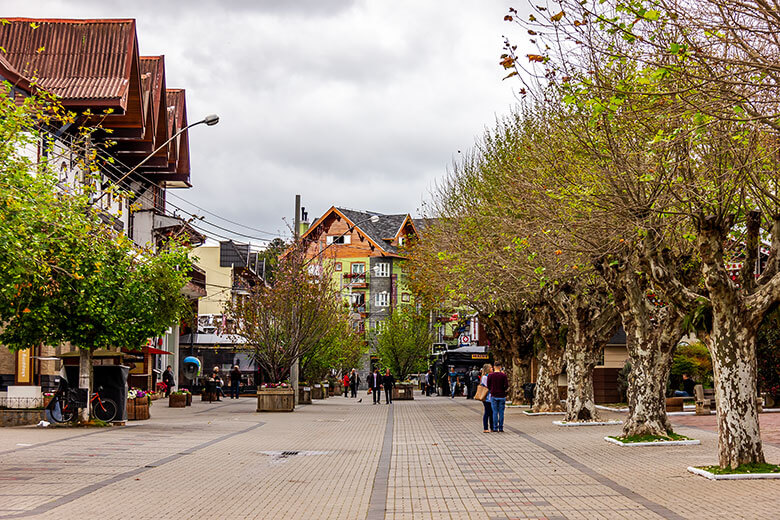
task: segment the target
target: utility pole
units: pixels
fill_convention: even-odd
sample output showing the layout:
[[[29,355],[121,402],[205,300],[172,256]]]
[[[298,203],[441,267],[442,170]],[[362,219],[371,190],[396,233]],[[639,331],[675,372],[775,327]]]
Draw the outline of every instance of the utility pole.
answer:
[[[294,393],[294,405],[297,406],[299,399],[299,362],[298,358],[294,358],[290,372],[291,383]],[[301,197],[298,193],[295,197],[294,237],[294,247],[298,247],[298,242],[300,238],[300,228],[301,206]]]

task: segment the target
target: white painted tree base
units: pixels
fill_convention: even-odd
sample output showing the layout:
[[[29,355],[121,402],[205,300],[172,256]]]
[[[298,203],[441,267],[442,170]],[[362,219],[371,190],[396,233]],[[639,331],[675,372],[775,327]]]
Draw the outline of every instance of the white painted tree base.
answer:
[[[530,416],[534,416],[553,415],[565,415],[566,413],[565,411],[555,412],[533,412],[525,410],[524,409],[523,414]]]
[[[595,407],[598,409],[606,411],[619,412],[628,412],[630,408],[618,408],[610,407],[602,405],[596,405]]]
[[[622,442],[616,439],[607,436],[603,438],[606,441],[620,446],[631,447],[654,446],[673,446],[696,445],[700,445],[700,440],[693,439],[687,440],[666,441],[648,442],[636,442],[630,443]]]
[[[694,474],[713,480],[746,480],[769,479],[780,479],[780,473],[758,473],[750,474],[752,473],[742,474],[714,474],[708,471],[694,467],[687,467],[688,471]]]
[[[624,421],[589,421],[577,422],[557,421],[553,421],[553,424],[564,427],[596,426],[622,425]]]

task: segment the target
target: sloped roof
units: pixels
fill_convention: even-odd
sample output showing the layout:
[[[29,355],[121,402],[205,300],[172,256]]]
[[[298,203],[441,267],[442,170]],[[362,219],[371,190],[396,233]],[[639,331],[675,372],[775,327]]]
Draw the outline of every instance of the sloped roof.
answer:
[[[135,19],[89,20],[7,18],[8,23],[0,24],[0,44],[6,51],[5,56],[16,69],[29,78],[38,78],[38,85],[66,101],[99,101],[125,108],[130,85],[133,59],[138,55]]]
[[[409,214],[394,214],[388,215],[354,210],[338,207],[336,209],[349,219],[355,226],[388,253],[398,254],[398,248],[388,243],[388,239],[391,239],[395,237]],[[374,215],[380,219],[375,223],[370,220]]]
[[[0,72],[1,80],[7,81],[16,87],[23,89],[29,93],[31,89],[30,81],[25,77],[0,53]]]

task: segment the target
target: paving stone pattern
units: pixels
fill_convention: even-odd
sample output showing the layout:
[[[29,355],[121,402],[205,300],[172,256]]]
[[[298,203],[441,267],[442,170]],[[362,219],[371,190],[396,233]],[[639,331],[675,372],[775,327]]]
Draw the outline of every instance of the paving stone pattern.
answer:
[[[528,417],[519,409],[507,409],[506,433],[482,434],[480,402],[418,396],[415,401],[378,405],[340,397],[316,402],[291,414],[257,414],[253,398],[209,404],[196,401],[191,408],[173,409],[158,401],[151,409],[152,419],[121,428],[91,429],[0,428],[0,518],[99,518],[362,519],[541,519],[776,518],[780,507],[780,481],[713,482],[687,473],[686,466],[712,464],[716,459],[716,435],[703,424],[677,424],[677,431],[702,440],[702,446],[626,448],[605,443],[602,436],[619,433],[621,427],[561,428],[553,426],[550,417]],[[780,448],[770,443],[765,447],[768,460],[780,462]],[[604,418],[617,419],[621,415],[604,411]]]

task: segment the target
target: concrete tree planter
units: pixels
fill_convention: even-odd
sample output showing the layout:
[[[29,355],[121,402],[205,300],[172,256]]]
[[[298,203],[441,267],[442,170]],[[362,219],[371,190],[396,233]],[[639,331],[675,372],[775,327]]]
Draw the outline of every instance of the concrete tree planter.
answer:
[[[187,396],[192,394],[175,394],[173,393],[169,395],[169,407],[184,408],[187,404]]]
[[[398,383],[393,388],[393,400],[414,400],[414,385],[410,383]]]
[[[312,388],[309,386],[299,386],[299,404],[312,404]]]
[[[40,421],[45,420],[45,411],[41,409],[2,409],[0,412],[0,427],[5,427],[31,425],[38,424]]]
[[[325,398],[323,388],[321,384],[314,384],[311,389],[311,399],[316,400],[320,400]]]
[[[257,393],[257,412],[292,412],[294,409],[294,391],[291,387],[284,388],[278,387],[276,388],[260,388]]]

